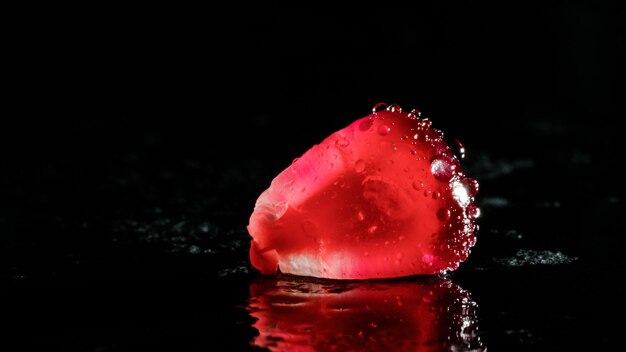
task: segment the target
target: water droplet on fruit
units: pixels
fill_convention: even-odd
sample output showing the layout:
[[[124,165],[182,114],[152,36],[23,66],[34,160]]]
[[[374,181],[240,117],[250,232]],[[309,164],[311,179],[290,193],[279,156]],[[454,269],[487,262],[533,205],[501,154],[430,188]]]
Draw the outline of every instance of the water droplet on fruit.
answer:
[[[360,122],[359,127],[360,130],[362,131],[366,131],[370,129],[373,123],[373,120],[370,118],[368,118]]]
[[[388,125],[384,124],[383,124],[379,126],[377,131],[379,135],[384,136],[388,135],[390,133],[391,129]]]
[[[354,165],[354,168],[357,173],[360,173],[364,171],[366,167],[366,162],[361,159],[360,159],[356,161]]]
[[[414,150],[410,150],[410,154],[412,155],[416,155],[418,153]]]
[[[433,192],[432,194],[432,198],[436,200],[437,199],[441,196],[441,193],[439,192]]]
[[[440,221],[444,222],[448,221],[451,217],[451,213],[450,209],[444,208],[440,208],[437,213],[437,216]]]
[[[296,157],[298,158],[293,159],[292,164],[293,164],[299,160],[301,158]]]
[[[433,159],[431,163],[431,172],[438,180],[446,182],[450,180],[454,174],[456,167],[448,158],[442,156],[438,156]]]
[[[419,140],[419,135],[420,134],[416,133],[413,135],[413,139],[415,140]]]
[[[409,118],[414,119],[415,119],[421,116],[421,112],[417,109],[413,109],[409,112],[408,116]]]
[[[472,178],[467,177],[462,180],[463,185],[464,184],[468,191],[469,195],[473,197],[474,196],[478,193],[479,187],[478,181]]]
[[[389,105],[383,102],[378,102],[372,109],[372,113],[374,113],[374,114],[380,111],[386,110],[388,106]]]
[[[475,219],[479,217],[480,215],[480,211],[479,207],[472,203],[468,205],[466,210],[467,216],[471,218],[471,219]]]
[[[406,140],[410,137],[407,135],[403,135],[401,138],[401,140]]]
[[[427,197],[431,196],[432,192],[431,190],[425,190],[423,194],[424,194],[425,197]]]
[[[394,103],[390,105],[385,109],[391,112],[401,112],[402,110],[400,106],[396,103]]]
[[[412,184],[412,186],[415,190],[419,191],[423,189],[424,185],[423,182],[418,181],[414,181]]]
[[[468,193],[467,189],[462,182],[458,181],[454,181],[452,184],[452,192],[453,196],[461,206],[465,208],[470,203],[471,199]]]

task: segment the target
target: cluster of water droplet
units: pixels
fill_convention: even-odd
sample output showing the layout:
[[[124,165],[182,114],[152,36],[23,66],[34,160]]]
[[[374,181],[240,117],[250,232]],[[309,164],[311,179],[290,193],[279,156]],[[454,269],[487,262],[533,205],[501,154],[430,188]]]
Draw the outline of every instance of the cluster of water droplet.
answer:
[[[408,134],[402,135],[398,143],[410,143],[409,153],[416,158],[420,158],[418,151],[420,146],[426,144],[438,154],[430,159],[430,171],[435,178],[446,185],[447,193],[455,200],[447,206],[440,208],[437,212],[437,217],[442,223],[442,229],[439,233],[433,234],[435,241],[430,254],[425,254],[422,259],[425,265],[441,267],[446,271],[456,269],[461,261],[465,260],[469,254],[469,250],[476,242],[475,234],[479,228],[475,223],[480,214],[480,210],[474,202],[479,186],[476,180],[465,175],[461,167],[460,161],[465,158],[465,148],[459,140],[453,138],[450,143],[445,141],[443,132],[432,127],[432,120],[424,118],[419,110],[414,109],[407,113],[397,104],[378,103],[372,109],[373,114],[370,119],[384,119],[382,112],[388,112],[401,113],[404,118],[415,121]],[[426,197],[430,197],[435,200],[445,196],[438,192],[425,189],[423,182],[415,179],[412,183],[413,189],[420,192]],[[378,126],[376,133],[381,136],[387,136],[391,131],[392,126],[383,123]],[[361,130],[370,129],[372,124],[365,121],[361,123]],[[446,253],[452,253],[455,259],[440,261],[451,257]],[[394,142],[394,151],[399,149]]]

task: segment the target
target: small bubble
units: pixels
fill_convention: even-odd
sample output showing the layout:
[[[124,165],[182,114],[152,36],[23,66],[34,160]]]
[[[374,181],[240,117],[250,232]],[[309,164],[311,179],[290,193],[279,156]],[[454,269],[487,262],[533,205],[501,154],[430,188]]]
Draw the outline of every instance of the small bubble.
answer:
[[[437,216],[440,221],[444,222],[448,221],[451,217],[451,213],[450,209],[444,208],[440,208],[437,213]]]
[[[479,217],[480,215],[480,208],[474,204],[472,203],[468,205],[466,209],[467,216],[472,219],[475,219]]]
[[[391,129],[388,125],[384,124],[383,124],[379,126],[377,131],[379,135],[384,136],[388,135],[390,133]]]
[[[437,156],[439,157],[435,157],[431,163],[431,171],[434,176],[441,181],[449,181],[454,174],[456,167],[449,159],[442,156]]]
[[[410,150],[410,154],[412,155],[416,155],[418,153],[414,150]]]
[[[432,121],[430,119],[426,118],[425,118],[421,120],[421,126],[424,128],[430,128],[432,125]]]
[[[440,192],[436,192],[436,191],[432,193],[432,198],[436,200],[437,199],[441,196]]]
[[[419,140],[419,135],[420,134],[416,133],[413,135],[413,139],[415,140]]]
[[[380,111],[386,110],[388,106],[389,105],[383,102],[378,102],[372,109],[372,113],[374,113],[374,114]]]
[[[424,194],[425,197],[427,197],[431,196],[432,192],[433,191],[427,190],[425,190],[423,194]]]
[[[391,112],[401,112],[402,110],[400,106],[398,104],[394,103],[390,105],[385,109]]]
[[[357,173],[360,173],[364,171],[366,167],[366,162],[361,159],[360,159],[356,161],[354,165],[354,168]]]
[[[408,113],[408,117],[412,119],[415,119],[421,116],[421,112],[417,109],[413,109]]]
[[[423,189],[424,185],[423,182],[418,181],[414,181],[412,184],[412,186],[415,190],[419,191]]]

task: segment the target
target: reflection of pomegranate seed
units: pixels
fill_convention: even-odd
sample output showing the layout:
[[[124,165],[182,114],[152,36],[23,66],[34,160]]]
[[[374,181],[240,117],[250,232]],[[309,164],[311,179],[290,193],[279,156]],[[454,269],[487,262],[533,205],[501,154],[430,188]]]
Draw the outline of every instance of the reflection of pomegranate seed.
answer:
[[[259,196],[247,229],[253,238],[250,253],[252,264],[264,274],[276,273],[278,268],[285,273],[339,279],[359,279],[396,277],[417,274],[434,274],[456,269],[461,261],[465,260],[475,242],[475,220],[479,213],[473,201],[479,184],[464,174],[459,161],[439,130],[432,128],[430,119],[419,119],[415,112],[406,113],[397,105],[388,106],[379,104],[371,114],[334,133],[307,151],[274,179],[269,188]]]
[[[253,282],[250,287],[251,300],[247,309],[255,321],[253,327],[259,331],[253,341],[253,345],[275,351],[472,351],[481,352],[486,350],[479,335],[476,314],[476,305],[469,293],[451,282],[441,278],[425,280],[390,280],[371,282],[345,282],[330,284],[326,281],[297,278],[271,278],[263,277]]]

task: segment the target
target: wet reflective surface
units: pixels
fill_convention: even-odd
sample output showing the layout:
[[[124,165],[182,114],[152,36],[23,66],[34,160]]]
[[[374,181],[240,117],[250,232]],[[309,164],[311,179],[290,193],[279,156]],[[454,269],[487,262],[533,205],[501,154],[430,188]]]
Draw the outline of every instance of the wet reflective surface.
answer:
[[[274,351],[444,351],[481,351],[485,349],[478,335],[476,305],[467,292],[449,280],[440,278],[414,278],[388,281],[340,283],[292,277],[265,278],[254,281],[250,288],[251,298],[248,308],[251,316],[257,320],[252,326],[260,333],[252,340],[254,345]]]

